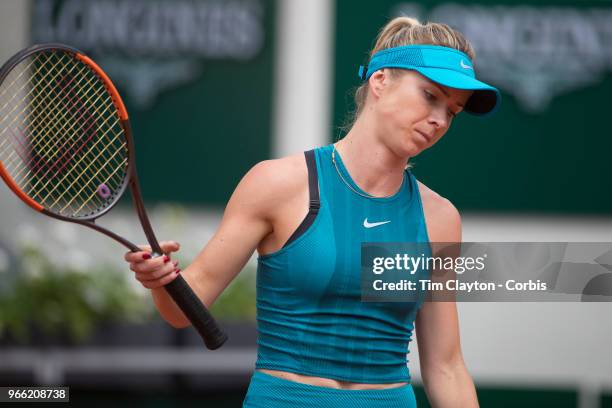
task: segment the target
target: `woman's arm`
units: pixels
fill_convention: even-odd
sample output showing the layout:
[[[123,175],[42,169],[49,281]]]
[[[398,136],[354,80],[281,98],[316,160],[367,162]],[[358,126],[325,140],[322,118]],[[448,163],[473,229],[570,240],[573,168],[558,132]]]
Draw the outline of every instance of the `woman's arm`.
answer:
[[[479,406],[474,384],[468,372],[464,362],[461,350],[457,311],[455,302],[449,301],[439,302],[426,302],[419,311],[416,321],[416,329],[421,371],[423,382],[430,404],[436,408],[449,408],[453,407],[470,408]],[[459,213],[450,202],[429,190],[423,202],[430,241],[442,243],[461,242],[461,221]]]
[[[272,218],[280,197],[288,198],[295,189],[296,180],[300,177],[291,178],[289,174],[295,166],[291,166],[287,160],[279,159],[259,163],[246,174],[235,189],[227,205],[219,227],[213,236],[189,266],[180,273],[206,306],[210,307],[220,294],[243,268],[263,238],[273,231]],[[165,272],[160,266],[163,261],[159,259],[142,260],[143,252],[126,254],[126,260],[131,263],[131,268],[142,283],[151,290],[156,307],[163,318],[171,325],[178,328],[186,327],[191,324],[164,289],[162,285],[172,280],[172,276],[168,274],[160,278]],[[177,243],[165,243],[161,248],[170,252],[178,250]],[[155,281],[146,281],[146,274],[156,277]],[[154,276],[157,267],[159,276]]]

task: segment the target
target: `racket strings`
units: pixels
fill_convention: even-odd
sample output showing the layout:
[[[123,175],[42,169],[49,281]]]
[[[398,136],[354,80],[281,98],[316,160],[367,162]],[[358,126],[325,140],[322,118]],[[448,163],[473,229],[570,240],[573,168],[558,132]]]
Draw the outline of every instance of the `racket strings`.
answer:
[[[12,87],[23,77],[25,71],[29,69],[34,62],[30,62],[26,68],[19,73],[19,75],[10,82],[6,80],[3,84],[2,92],[0,92],[0,98],[2,98],[8,94],[10,98],[0,109],[4,117],[3,124],[3,128],[0,134],[1,139],[0,144],[1,149],[7,141],[6,137],[2,137],[5,132],[10,131],[17,120],[21,118],[24,122],[32,117],[30,114],[23,117],[21,116],[29,106],[28,99],[34,91],[39,87],[40,83],[46,79],[47,76],[40,78],[39,82],[31,86],[31,90],[19,100],[15,103],[15,99],[30,84],[27,82],[18,89],[13,91]],[[45,96],[47,93],[41,92],[34,96],[30,103],[35,103],[36,99],[41,95]],[[10,103],[14,106],[10,111],[6,111],[7,107]],[[15,113],[17,108],[22,107],[22,110]],[[13,118],[10,122],[5,121],[10,118],[13,114]],[[36,75],[40,69],[40,68],[32,74]],[[10,85],[6,86],[5,85],[6,81],[10,83]]]
[[[47,123],[58,123],[57,116],[55,117],[50,118],[48,113],[54,111],[50,110],[47,110],[47,114],[46,117],[42,118],[42,122]],[[67,109],[62,109],[64,110],[57,109],[56,112],[63,112],[63,114],[61,118],[59,118],[63,120],[66,119],[66,113],[70,111]],[[43,191],[44,191],[49,194],[53,194],[53,191],[49,191],[45,190],[44,189],[48,183],[53,179],[51,177],[47,182],[39,191],[39,193]],[[70,95],[67,97],[68,101],[73,103],[74,96]],[[37,101],[40,103],[47,104],[51,101],[48,101],[43,98],[44,99]],[[72,117],[72,121],[65,122],[70,123],[74,125],[74,124],[79,122],[73,120],[76,118]],[[66,102],[67,101],[63,100],[59,102],[65,106],[59,106],[65,108],[66,108]],[[83,123],[82,123],[80,128],[76,130],[83,131],[83,126],[87,123],[85,122]],[[88,67],[84,66],[83,66],[80,73],[81,73]],[[64,180],[72,181],[71,180],[71,179],[65,176]],[[53,99],[53,103],[58,98],[58,94]],[[39,166],[39,162],[35,163],[35,169]],[[88,79],[88,83],[91,87],[91,78]],[[47,171],[45,175],[51,170],[54,168],[50,167]],[[37,186],[37,184],[31,187],[36,190]],[[52,139],[48,138],[46,143],[49,143]],[[51,205],[53,205],[57,204],[59,200],[57,200]],[[91,97],[90,95],[87,102],[91,102]],[[64,127],[60,130],[64,131],[66,130],[64,125]],[[62,148],[64,148],[66,143],[63,143]],[[38,145],[34,145],[38,148],[40,148],[40,146]],[[25,174],[27,175],[31,172],[29,171]],[[92,127],[89,125],[87,130]],[[71,175],[68,172],[66,176],[67,176]],[[31,198],[40,198],[35,196]],[[94,94],[98,96],[100,95],[98,94]],[[109,96],[107,95],[103,95],[107,97]],[[31,114],[27,116],[31,117]],[[55,134],[59,134],[56,131]],[[65,208],[63,208],[63,211],[65,211]],[[72,130],[74,129],[70,129],[68,130]],[[82,205],[80,208],[82,209]],[[31,164],[31,160],[30,163],[28,164]],[[100,113],[99,110],[98,113]],[[48,121],[51,120],[51,122]],[[68,139],[65,140],[68,141]],[[58,187],[58,185],[55,186]],[[108,122],[108,117],[107,120]],[[55,129],[50,129],[53,130]],[[47,146],[42,146],[45,147]]]
[[[84,157],[81,157],[75,164],[74,169],[82,171],[85,170],[80,165]],[[88,132],[91,126],[89,124],[86,129],[83,129],[86,124],[84,121],[76,131],[83,131]],[[76,181],[67,176],[72,176],[72,172],[68,172],[65,176],[61,181],[67,180],[69,182]],[[98,139],[91,147],[92,150],[98,146],[104,139]],[[53,180],[49,179],[43,187],[44,188]],[[67,139],[62,145],[61,148],[64,148],[66,143],[70,140]],[[112,105],[108,105],[105,111],[114,107]],[[91,97],[94,95],[88,97],[87,102],[91,104]],[[70,122],[73,125],[78,122],[74,120]],[[97,95],[97,99],[92,102],[97,102],[100,95]],[[107,117],[104,123],[108,123],[109,117]],[[72,131],[74,126],[67,130]],[[60,130],[64,131],[67,129],[63,128]],[[100,114],[103,113],[99,111],[96,113]],[[103,152],[99,152],[97,157]],[[119,164],[115,162],[111,164]],[[55,189],[59,186],[56,185]],[[121,135],[115,135],[116,137]],[[32,187],[36,188],[36,185]],[[110,129],[106,131],[108,132],[110,130]],[[64,151],[64,156],[66,153]],[[63,111],[66,112],[66,110]],[[108,95],[103,95],[106,96]],[[32,197],[35,198],[37,197]]]
[[[15,98],[18,98],[23,91],[30,85],[29,81],[25,80],[23,85],[18,90],[12,89],[12,86],[18,84],[36,61],[33,57],[26,67],[21,69],[19,73],[11,80],[7,86],[3,86],[3,88],[0,92],[0,99],[6,95],[11,96],[0,109],[3,112],[8,116],[21,106],[21,103],[26,102],[28,97],[33,93],[36,87],[34,87],[23,97],[15,103]],[[62,59],[58,59],[48,71],[50,73],[56,66],[62,62]],[[29,75],[33,77],[39,73],[42,67],[42,65]],[[46,79],[46,75],[41,77],[37,85],[40,85],[41,82]],[[10,111],[6,112],[6,108],[10,105],[14,106]],[[62,54],[62,58],[66,57]]]
[[[58,70],[54,78],[48,78],[48,74],[43,77],[35,84],[30,87],[32,88],[22,100],[24,106],[24,110],[20,111],[11,122],[5,125],[3,131],[7,130],[11,131],[11,127],[17,119],[21,119],[22,123],[26,123],[25,128],[18,126],[18,130],[23,133],[28,130],[29,125],[25,122],[37,122],[41,117],[41,112],[45,117],[41,118],[45,120],[49,119],[49,113],[53,111],[53,109],[48,109],[45,111],[41,111],[40,109],[32,108],[36,103],[40,103],[39,97],[43,97],[42,104],[52,104],[49,106],[54,106],[59,95],[49,101],[43,99],[49,95],[44,89],[38,89],[42,81],[49,80],[55,80],[61,72]],[[39,140],[35,139],[32,143],[33,147],[40,148]],[[38,91],[34,98],[28,101],[28,97],[35,91]],[[30,113],[22,117],[21,116],[26,109],[30,109]],[[10,112],[5,113],[5,117],[8,117],[15,109],[15,108]],[[50,73],[54,67],[49,68],[49,73]],[[18,91],[22,91],[26,84]],[[22,71],[18,77],[22,76],[23,72]],[[2,142],[2,143],[6,142],[6,137]],[[48,143],[52,140],[50,139],[45,142]],[[33,73],[37,74],[40,69]],[[11,99],[14,99],[14,93]],[[86,70],[86,67],[81,68]],[[28,67],[32,64],[30,63]]]
[[[35,133],[40,132],[40,127],[35,125],[30,127],[31,124],[40,122],[42,127],[42,123],[49,123],[50,129],[56,135],[61,135],[60,131],[64,132],[67,130],[73,131],[74,129],[66,129],[66,124],[71,123],[73,127],[76,122],[66,121],[66,115],[67,111],[56,110],[48,109],[43,111],[35,108],[33,112],[42,113],[42,115],[28,115],[23,122],[30,121],[30,123],[26,123],[24,128],[17,128],[23,134],[26,130]],[[48,148],[50,143],[56,140],[61,141],[65,139],[67,141],[60,147],[64,147],[65,143],[70,139],[60,137],[59,139],[51,138],[43,139],[41,138],[33,139],[32,146],[37,149]],[[64,127],[57,129],[58,119],[65,121]],[[43,99],[40,103],[43,104],[53,103],[56,101],[47,101]],[[21,171],[26,170],[30,171],[29,167],[22,167]],[[38,162],[33,163],[35,168],[39,166]],[[54,112],[59,112],[59,115],[51,116]],[[20,176],[20,173],[16,173],[16,178]],[[32,160],[26,164],[32,165]],[[57,94],[54,99],[57,99]],[[41,143],[45,143],[42,146]]]
[[[67,176],[72,176],[72,172],[68,172],[62,180],[73,181],[68,185],[68,189],[58,198],[64,198],[64,195],[74,187],[78,189],[74,195],[60,211],[64,212],[69,204],[70,205],[78,199],[83,199],[86,203],[96,198],[96,191],[91,189],[91,182],[101,175],[106,177],[103,182],[106,183],[117,171],[116,167],[119,163],[113,160],[108,160],[107,164],[115,166],[115,170],[109,173],[104,166],[96,171],[93,166],[109,148],[115,140],[121,134],[116,134],[114,139],[110,139],[111,143],[107,143],[101,136],[91,147],[89,151],[90,155],[81,157],[76,163],[74,168],[82,172],[76,178]],[[87,112],[88,117],[84,122],[79,130],[84,133],[89,140],[92,137],[90,120],[91,112]],[[114,105],[106,93],[103,94],[108,100],[105,110],[114,109]],[[93,160],[83,168],[82,164],[85,157],[91,157],[92,154],[96,154]],[[100,112],[97,108],[97,104],[90,103],[92,97],[97,96],[94,94],[87,96],[86,94],[88,104]],[[106,156],[107,159],[115,159],[121,151],[117,150],[110,156]],[[79,105],[75,113],[81,115],[81,122],[83,122],[83,114]],[[85,179],[86,175],[91,175],[91,171],[95,172],[88,183]],[[69,95],[67,99],[71,104],[75,105],[74,98]],[[102,136],[107,136],[111,129],[110,127]],[[57,205],[60,199],[56,199],[51,205]],[[127,164],[127,158],[119,164],[123,165]],[[77,212],[81,211],[83,204],[77,208]],[[100,150],[96,148],[100,145],[105,147]],[[104,124],[108,122],[109,116],[107,116]],[[82,187],[78,188],[80,183],[84,183]]]
[[[64,131],[68,130],[73,131],[73,127],[79,122],[75,121],[67,121],[67,115],[69,111],[64,109],[59,109],[59,104],[65,102],[58,102],[59,95],[55,95],[53,99],[49,101],[45,100],[39,101],[39,104],[46,104],[55,108],[53,108],[42,111],[44,117],[41,118],[40,115],[28,115],[24,121],[34,118],[29,122],[35,122],[50,123],[51,128],[49,130],[58,132],[59,131]],[[48,139],[35,139],[33,145],[37,148],[46,148],[53,139],[49,137]],[[65,123],[61,129],[54,129],[58,124],[60,119],[65,122]],[[39,131],[39,128],[33,127],[35,128],[27,129],[34,133]],[[39,146],[39,141],[44,140],[45,144],[44,146]],[[41,109],[33,109],[33,112],[41,113]],[[66,124],[71,124],[71,129],[66,129]],[[80,128],[75,130],[81,131],[84,124],[81,124]],[[43,89],[40,94],[46,95]],[[81,69],[86,69],[86,66]],[[56,116],[50,116],[54,114]],[[51,105],[56,104],[57,106]]]
[[[66,129],[66,126],[69,124],[73,127],[79,122],[67,120],[72,118],[67,117],[70,111],[60,109],[59,103],[64,103],[59,99],[61,95],[50,95],[53,97],[50,100],[44,99],[37,101],[36,106],[32,102],[31,105],[35,108],[31,111],[38,113],[34,115],[28,115],[23,122],[29,121],[32,126],[28,130],[33,133],[40,133],[45,130],[45,124],[50,124],[47,130],[61,137],[62,133],[58,132],[72,131],[74,129]],[[44,138],[34,139],[34,144],[37,148],[46,147],[54,139],[50,138],[45,139]],[[40,109],[43,105],[53,106],[49,109]],[[46,145],[40,146],[41,141]],[[44,94],[44,90],[41,90],[40,94]],[[62,120],[64,123],[60,128]],[[45,94],[46,98],[50,94]]]
[[[113,202],[125,180],[129,161],[126,137],[114,104],[102,81],[90,67],[69,53],[58,51],[48,51],[33,55],[19,63],[9,74],[0,87],[0,160],[18,187],[47,210],[66,216],[79,217],[90,216],[100,211]]]

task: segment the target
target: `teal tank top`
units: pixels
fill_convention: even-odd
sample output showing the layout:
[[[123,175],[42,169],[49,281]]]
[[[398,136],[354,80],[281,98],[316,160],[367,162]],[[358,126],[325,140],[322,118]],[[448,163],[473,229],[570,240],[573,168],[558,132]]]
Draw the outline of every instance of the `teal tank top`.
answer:
[[[360,280],[361,242],[429,242],[417,181],[410,171],[406,170],[401,188],[390,197],[364,197],[347,187],[348,182],[354,190],[367,195],[350,177],[337,151],[335,155],[337,169],[332,162],[332,145],[314,149],[309,167],[311,209],[304,222],[310,219],[305,228],[303,223],[285,246],[276,252],[259,256],[257,272],[257,300],[258,352],[256,368],[286,371],[306,375],[360,383],[379,383],[410,382],[407,364],[408,345],[412,338],[415,316],[422,302],[362,302]],[[365,225],[384,221],[390,222],[366,229]],[[346,183],[339,177],[340,172]]]

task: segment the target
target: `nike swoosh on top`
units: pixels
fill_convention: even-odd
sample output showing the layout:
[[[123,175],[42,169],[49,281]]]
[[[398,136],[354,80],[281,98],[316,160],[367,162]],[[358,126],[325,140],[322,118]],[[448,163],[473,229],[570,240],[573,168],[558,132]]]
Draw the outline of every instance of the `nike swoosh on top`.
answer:
[[[469,65],[465,64],[463,60],[461,60],[460,63],[461,67],[465,69],[474,69]]]
[[[390,220],[386,221],[378,222],[374,222],[372,223],[368,222],[367,218],[365,218],[363,224],[364,227],[367,228],[371,228],[385,224],[392,222]]]

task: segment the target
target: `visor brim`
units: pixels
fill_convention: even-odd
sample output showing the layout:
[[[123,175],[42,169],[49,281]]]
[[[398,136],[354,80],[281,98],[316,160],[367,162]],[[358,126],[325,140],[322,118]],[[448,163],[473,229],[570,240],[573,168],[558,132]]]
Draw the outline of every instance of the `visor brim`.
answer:
[[[467,102],[464,111],[471,114],[481,116],[489,116],[499,109],[501,101],[501,96],[498,89],[474,78],[449,69],[420,67],[414,67],[413,69],[434,82],[447,87],[466,90],[473,90],[474,92]]]

